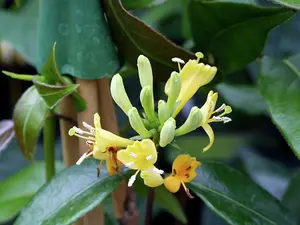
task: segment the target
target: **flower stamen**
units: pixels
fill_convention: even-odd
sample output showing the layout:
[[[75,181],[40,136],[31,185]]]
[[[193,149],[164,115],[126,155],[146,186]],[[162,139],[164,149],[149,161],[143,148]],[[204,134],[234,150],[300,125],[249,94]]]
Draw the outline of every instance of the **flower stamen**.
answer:
[[[186,186],[182,180],[181,183],[188,197],[192,199],[195,197],[191,195],[189,190]]]

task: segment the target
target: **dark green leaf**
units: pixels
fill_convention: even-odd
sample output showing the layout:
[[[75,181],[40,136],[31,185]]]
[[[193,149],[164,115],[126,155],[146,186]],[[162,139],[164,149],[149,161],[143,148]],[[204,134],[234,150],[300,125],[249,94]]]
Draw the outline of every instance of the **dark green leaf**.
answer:
[[[126,8],[127,10],[131,10],[143,8],[149,6],[150,4],[155,2],[157,0],[137,0],[139,1],[135,0],[122,0],[122,3],[125,9]]]
[[[66,0],[55,0],[51,1],[45,0],[41,0],[40,5],[38,27],[38,68],[41,69],[48,57],[55,42],[57,43],[56,49],[57,65],[59,71],[64,74],[69,74],[79,78],[92,79],[111,76],[119,67],[116,51],[111,39],[105,18],[100,5],[100,1],[96,0],[91,0],[87,1],[77,0],[70,1]]]
[[[13,127],[14,125],[12,121],[10,120],[3,120],[1,121],[0,122],[0,153],[3,149],[7,148],[6,147],[10,142],[14,136],[14,132]]]
[[[0,209],[1,207],[0,214],[0,223],[7,221],[13,217],[31,200],[35,193],[46,181],[44,169],[45,165],[43,162],[35,162],[35,163],[22,170],[18,173],[1,182],[0,185]],[[62,169],[63,165],[60,163],[56,163],[56,168]]]
[[[284,22],[292,16],[294,12],[282,8],[268,7],[262,7],[252,4],[253,1],[245,2],[230,1],[230,0],[223,1],[219,0],[213,1],[206,1],[192,0],[189,5],[191,32],[195,42],[197,50],[212,54],[221,70],[227,72],[232,72],[242,68],[261,55],[269,31],[276,26]]]
[[[288,60],[280,60],[264,57],[261,62],[261,68],[259,82],[260,80],[260,88],[262,95],[264,98],[273,121],[279,129],[299,159],[300,157],[300,118],[300,105],[299,101],[300,91],[300,73],[292,63]]]
[[[27,0],[18,12],[13,12],[2,10],[0,10],[0,40],[6,40],[13,44],[13,46],[19,53],[26,60],[34,66],[36,62],[36,33],[38,9],[38,2],[34,0]]]
[[[69,95],[74,92],[78,88],[79,84],[75,84],[64,86],[54,85],[50,85],[39,81],[35,81],[36,80],[33,81],[37,91],[38,91],[40,95],[44,100],[47,104],[50,109],[53,109],[57,104],[59,102],[65,97]]]
[[[288,7],[293,8],[299,10],[300,8],[300,1],[298,0],[271,0],[274,2],[282,5]]]
[[[222,218],[229,224],[246,224],[283,225],[281,224],[289,225],[296,224],[294,219],[288,211],[276,199],[245,176],[239,172],[219,163],[205,163],[197,169],[198,176],[192,183],[188,184],[188,187],[205,202],[208,207]]]
[[[226,103],[230,105],[233,109],[237,109],[243,111],[243,112],[251,115],[264,114],[266,113],[266,107],[263,99],[259,91],[255,86],[245,85],[234,85],[223,83],[217,85],[217,89],[221,96],[225,99]]]
[[[300,221],[299,209],[300,207],[299,195],[300,179],[300,173],[298,170],[292,177],[290,181],[289,185],[283,197],[283,201],[282,199],[283,204],[289,208],[291,212],[293,212],[299,223]]]
[[[35,86],[30,86],[32,87],[28,88],[18,101],[14,109],[13,117],[15,133],[17,139],[22,153],[27,159],[32,159],[35,147],[36,142],[41,128],[44,121],[49,112],[48,106],[43,99],[36,90]]]
[[[101,170],[101,174],[99,178],[97,176],[97,162],[94,160],[86,160],[81,166],[75,165],[64,170],[52,179],[50,183],[42,188],[35,196],[28,206],[22,211],[15,224],[16,225],[25,225],[29,224],[40,225],[38,224],[49,225],[57,224],[64,225],[71,224],[101,203],[106,197],[110,195],[121,182],[123,178],[122,174],[108,175],[105,170]]]
[[[194,57],[193,55],[169,41],[163,36],[147,26],[142,22],[128,13],[122,6],[119,0],[103,0],[108,19],[112,32],[113,37],[122,55],[131,65],[135,66],[137,61],[137,57],[142,54],[148,57],[152,65],[155,78],[162,80],[167,80],[173,70],[177,70],[177,64],[172,62],[170,58],[177,57],[182,58],[184,61]]]
[[[179,221],[185,224],[187,223],[187,219],[179,202],[175,196],[170,192],[169,192],[163,185],[156,188],[155,187],[154,198],[154,202],[158,205],[166,209],[170,213]],[[149,191],[148,187],[144,185],[143,181],[141,179],[137,179],[135,183],[134,184],[135,192],[143,196],[147,196]]]
[[[243,164],[245,171],[251,178],[253,180],[279,200],[281,199],[288,185],[288,182],[291,176],[291,171],[289,170],[278,162],[270,160],[255,152],[253,149],[246,148],[242,150],[244,151],[239,151]]]

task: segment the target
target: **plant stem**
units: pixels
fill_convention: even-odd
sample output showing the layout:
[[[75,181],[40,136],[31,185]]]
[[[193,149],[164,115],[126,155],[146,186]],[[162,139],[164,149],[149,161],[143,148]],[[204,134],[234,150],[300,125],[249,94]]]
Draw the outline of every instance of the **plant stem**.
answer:
[[[151,225],[152,213],[153,204],[154,198],[155,188],[150,188],[149,191],[147,199],[146,212],[146,214],[145,225]]]
[[[45,120],[45,122],[43,130],[43,139],[44,147],[44,156],[45,162],[46,176],[47,182],[48,182],[54,177],[55,173],[55,132],[56,126],[55,128],[56,122],[55,118],[49,118]]]

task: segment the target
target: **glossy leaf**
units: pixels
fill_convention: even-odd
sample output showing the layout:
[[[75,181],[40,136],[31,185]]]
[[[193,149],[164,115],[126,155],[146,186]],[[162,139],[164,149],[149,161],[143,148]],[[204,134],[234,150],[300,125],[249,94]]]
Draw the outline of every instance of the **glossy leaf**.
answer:
[[[142,54],[146,56],[150,59],[154,75],[156,79],[167,80],[173,70],[178,70],[177,65],[170,60],[174,57],[179,57],[186,61],[191,58],[196,58],[193,55],[169,41],[163,36],[152,29],[126,11],[119,0],[104,0],[104,5],[114,40],[123,57],[132,65],[136,66],[138,56]]]
[[[99,162],[92,160],[86,160],[81,166],[75,165],[64,170],[53,178],[49,184],[44,186],[35,196],[33,199],[21,213],[16,222],[15,225],[39,224],[48,225],[57,224],[64,225],[71,224],[101,203],[107,196],[109,196],[122,181],[124,174],[108,175],[106,171],[102,170],[99,179],[97,176],[97,167]]]
[[[142,0],[136,1],[138,0],[122,0],[122,3],[125,9],[126,8],[127,10],[131,10],[143,8],[149,6],[150,4],[155,2],[157,0]]]
[[[35,163],[23,169],[18,173],[1,182],[0,185],[0,209],[1,207],[0,214],[0,223],[10,220],[13,217],[27,204],[28,204],[34,195],[37,191],[46,181],[44,169],[45,166],[43,162],[35,162]],[[56,164],[56,168],[62,169],[63,165],[57,162]]]
[[[75,91],[79,86],[78,84],[66,85],[68,86],[51,85],[38,81],[34,81],[34,86],[35,84],[36,89],[47,104],[50,109],[52,109],[65,97],[69,95]]]
[[[6,147],[10,142],[14,136],[14,131],[13,129],[14,125],[12,121],[10,120],[4,120],[0,121],[0,152],[6,148]]]
[[[6,40],[14,45],[13,46],[21,56],[25,58],[30,64],[35,65],[36,61],[36,33],[38,9],[38,2],[33,0],[27,0],[24,4],[17,12],[14,12],[0,9],[0,40]]]
[[[177,198],[162,185],[156,188],[155,187],[154,198],[154,203],[166,209],[170,213],[179,221],[185,224],[187,223],[187,219],[181,206]],[[141,195],[145,197],[148,195],[149,189],[148,187],[144,185],[143,181],[141,179],[137,179],[134,185],[135,191],[136,192]]]
[[[244,148],[243,151],[238,151],[243,163],[243,167],[250,178],[270,193],[275,197],[280,200],[285,192],[288,185],[289,180],[291,176],[291,171],[283,165],[277,162],[275,162],[256,153],[253,149],[248,148]]]
[[[255,86],[245,85],[235,85],[223,83],[221,83],[216,86],[217,90],[220,94],[225,100],[225,102],[229,105],[234,109],[237,109],[243,112],[252,115],[263,114],[267,113],[265,104],[263,99],[259,91]]]
[[[57,43],[56,49],[57,65],[58,70],[63,74],[68,74],[79,78],[90,79],[95,79],[103,77],[107,77],[113,75],[119,67],[116,50],[111,40],[106,21],[99,0],[75,0],[71,1],[67,0],[55,0],[51,1],[45,0],[40,1],[38,28],[38,69],[41,69],[48,57],[55,42]]]
[[[284,195],[282,200],[283,204],[289,208],[291,212],[293,212],[299,223],[300,221],[299,209],[300,205],[299,196],[300,178],[300,171],[297,171],[292,177],[289,184],[287,189]]]
[[[252,61],[261,56],[267,36],[268,32],[273,28],[289,19],[295,12],[282,8],[255,6],[254,1],[240,2],[228,0],[224,1],[219,0],[213,1],[207,1],[191,0],[189,7],[190,22],[191,26],[191,31],[197,50],[212,54],[220,70],[229,73],[242,68]]]
[[[298,0],[271,0],[274,2],[282,5],[288,7],[293,8],[299,10],[300,8],[300,1]]]
[[[205,163],[197,169],[198,176],[188,186],[193,192],[203,200],[208,207],[222,218],[229,224],[268,224],[272,225],[276,224],[295,225],[295,221],[288,210],[278,201],[272,196],[249,179],[244,175],[222,164],[216,163]]]
[[[37,139],[44,120],[48,114],[49,110],[47,105],[43,99],[36,90],[35,86],[30,86],[32,87],[28,88],[18,101],[16,105],[14,110],[13,117],[15,133],[17,139],[22,153],[27,159],[32,159]]]
[[[56,43],[54,43],[50,54],[47,60],[43,66],[41,70],[42,75],[44,76],[46,80],[45,82],[48,84],[60,84],[63,86],[67,86],[71,87],[72,86],[74,87],[73,81],[67,78],[68,77],[63,77],[60,73],[57,68],[56,61],[56,55],[55,51],[56,47]],[[78,92],[76,90],[70,92],[73,98],[74,107],[77,112],[83,111],[86,107],[86,103],[84,99],[80,96]],[[40,94],[42,93],[39,90]]]
[[[300,159],[300,129],[299,131],[300,123],[300,105],[299,101],[300,91],[300,73],[292,63],[288,60],[280,60],[264,57],[261,62],[261,68],[259,80],[260,82],[260,89],[266,103],[272,119],[275,124],[279,129],[286,140],[297,156]]]

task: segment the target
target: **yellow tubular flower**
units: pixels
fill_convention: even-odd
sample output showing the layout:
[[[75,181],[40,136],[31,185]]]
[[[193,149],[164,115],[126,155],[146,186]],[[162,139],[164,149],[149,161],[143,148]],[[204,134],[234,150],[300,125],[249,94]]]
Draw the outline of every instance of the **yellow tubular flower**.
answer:
[[[164,180],[164,184],[167,189],[171,192],[174,193],[178,191],[180,187],[180,185],[182,185],[184,189],[188,196],[188,197],[193,198],[193,197],[189,192],[188,188],[185,185],[185,183],[191,182],[197,175],[196,171],[195,171],[197,167],[201,165],[201,163],[196,160],[196,158],[186,154],[182,154],[184,155],[179,155],[174,161],[172,167],[172,174],[166,178]]]
[[[77,162],[76,164],[79,165],[87,158],[91,156],[101,161],[98,167],[98,174],[99,172],[99,168],[102,164],[102,160],[106,160],[106,164],[109,174],[113,174],[119,171],[121,164],[117,159],[116,155],[120,148],[125,148],[129,145],[133,144],[134,141],[120,137],[112,133],[101,128],[100,116],[97,112],[94,116],[94,127],[84,122],[83,121],[83,126],[88,130],[86,131],[81,129],[77,127],[74,127],[69,130],[69,135],[71,136],[75,135],[88,141],[86,142],[90,148],[90,150],[83,154]]]
[[[207,134],[209,138],[210,142],[209,143],[203,150],[204,151],[208,150],[212,145],[214,141],[214,134],[213,130],[209,124],[209,123],[214,122],[221,122],[226,123],[231,121],[232,120],[228,117],[223,116],[230,113],[231,113],[232,110],[230,106],[227,106],[224,104],[216,110],[215,109],[216,104],[218,97],[218,93],[213,93],[215,92],[211,91],[208,94],[207,99],[205,103],[201,108],[200,111],[202,115],[202,120],[200,124],[200,126],[202,126],[204,130]],[[213,116],[213,114],[222,112],[223,111],[224,112],[219,115]]]
[[[163,179],[160,174],[163,174],[163,171],[156,168],[154,165],[157,160],[157,151],[155,146],[153,142],[149,139],[145,139],[141,141],[136,141],[131,145],[127,146],[125,150],[118,151],[117,156],[118,160],[120,161],[127,167],[134,170],[137,170],[135,174],[129,179],[128,186],[131,187],[136,179],[137,174],[141,171],[141,176],[144,181],[145,185],[152,187],[157,187],[163,183]]]
[[[176,101],[178,104],[176,108],[173,113],[172,117],[175,118],[176,116],[181,110],[188,101],[197,91],[201,87],[205,85],[211,81],[214,77],[217,71],[217,68],[213,66],[207,65],[203,63],[199,63],[200,59],[203,58],[203,54],[199,52],[196,52],[197,60],[189,60],[181,70],[180,63],[184,64],[184,61],[178,58],[171,59],[175,62],[178,62],[179,70],[179,74],[181,85],[180,93]],[[165,87],[165,92],[168,96],[170,92],[171,94],[170,87],[170,81],[168,81]]]

